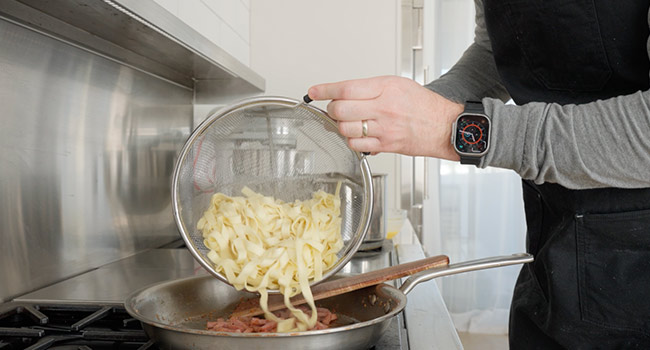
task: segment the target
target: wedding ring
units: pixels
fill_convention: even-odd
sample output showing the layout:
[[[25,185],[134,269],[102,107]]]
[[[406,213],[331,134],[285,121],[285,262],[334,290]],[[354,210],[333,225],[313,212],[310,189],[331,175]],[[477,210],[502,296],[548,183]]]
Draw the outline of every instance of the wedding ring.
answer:
[[[362,135],[363,137],[367,137],[368,135],[368,124],[367,120],[363,120],[362,123]]]

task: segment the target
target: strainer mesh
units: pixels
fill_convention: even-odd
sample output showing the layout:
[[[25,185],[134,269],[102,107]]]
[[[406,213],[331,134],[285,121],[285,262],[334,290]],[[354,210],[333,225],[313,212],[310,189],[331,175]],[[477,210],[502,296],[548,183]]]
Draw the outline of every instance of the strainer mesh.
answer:
[[[207,257],[208,249],[204,246],[202,234],[195,226],[207,207],[213,194],[219,192],[232,196],[240,196],[242,187],[247,186],[257,192],[290,202],[312,198],[312,193],[320,189],[334,194],[338,181],[342,183],[340,194],[342,223],[341,231],[345,246],[338,254],[340,259],[354,253],[362,239],[370,212],[367,185],[364,180],[364,170],[360,165],[359,155],[348,147],[345,138],[338,133],[336,126],[322,111],[294,100],[269,98],[265,99],[254,99],[213,115],[200,125],[187,142],[179,159],[174,180],[176,220],[184,239],[197,259],[203,260],[203,266],[219,278],[226,280],[211,268],[212,264]],[[325,278],[343,266],[336,265]]]

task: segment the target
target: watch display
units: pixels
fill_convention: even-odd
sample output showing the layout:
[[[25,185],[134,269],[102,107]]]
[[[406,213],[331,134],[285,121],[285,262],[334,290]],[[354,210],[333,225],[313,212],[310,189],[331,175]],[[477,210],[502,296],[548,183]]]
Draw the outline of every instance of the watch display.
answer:
[[[454,146],[459,153],[470,155],[480,155],[487,151],[488,146],[489,130],[490,126],[489,119],[483,115],[462,114],[457,120],[456,123],[454,142]]]

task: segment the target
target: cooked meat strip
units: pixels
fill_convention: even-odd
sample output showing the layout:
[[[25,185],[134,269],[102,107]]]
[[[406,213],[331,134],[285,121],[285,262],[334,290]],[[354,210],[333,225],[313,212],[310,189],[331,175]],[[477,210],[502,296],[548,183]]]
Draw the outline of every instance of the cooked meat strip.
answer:
[[[215,321],[208,321],[206,329],[210,330],[222,332],[251,333],[272,332],[276,332],[277,324],[275,321],[267,320],[263,318],[245,316],[243,317],[231,317],[227,319],[219,318]],[[337,319],[337,315],[325,308],[317,307],[317,323],[313,330],[327,329],[332,322]],[[273,313],[279,318],[284,319],[291,317],[291,313],[287,308]],[[304,306],[298,306],[302,311],[306,313],[308,317],[311,316],[311,310]]]

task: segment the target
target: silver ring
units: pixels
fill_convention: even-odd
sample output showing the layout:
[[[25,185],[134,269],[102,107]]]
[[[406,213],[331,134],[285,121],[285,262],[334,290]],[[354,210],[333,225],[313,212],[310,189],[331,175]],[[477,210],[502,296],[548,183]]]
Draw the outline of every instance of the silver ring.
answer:
[[[367,137],[368,135],[368,124],[367,120],[363,120],[362,123],[362,135],[363,137]]]

